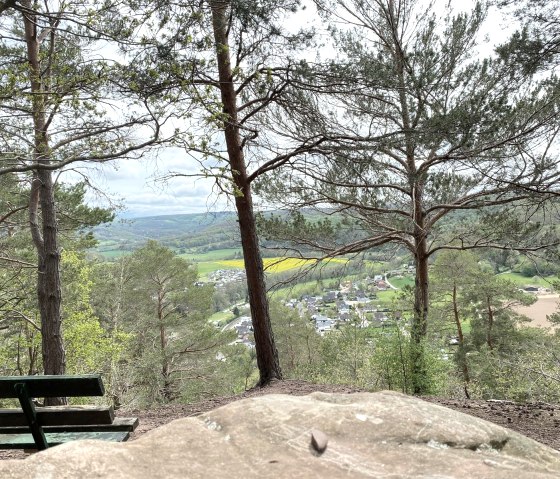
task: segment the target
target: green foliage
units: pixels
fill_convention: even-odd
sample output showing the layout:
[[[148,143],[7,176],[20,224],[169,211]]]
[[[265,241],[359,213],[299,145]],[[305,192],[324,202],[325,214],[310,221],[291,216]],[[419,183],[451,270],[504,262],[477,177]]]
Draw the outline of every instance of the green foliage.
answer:
[[[84,249],[91,248],[97,244],[97,242],[90,228],[100,225],[112,222],[116,216],[112,209],[97,207],[88,205],[85,200],[88,185],[84,182],[79,182],[71,185],[65,184],[58,184],[55,190],[55,199],[57,204],[59,227],[63,246],[67,247],[68,243],[71,242],[74,249]]]
[[[412,393],[412,374],[411,351],[416,345],[411,342],[408,328],[403,324],[382,328],[362,328],[357,320],[340,327],[339,331],[330,333],[324,336],[321,342],[319,362],[310,375],[317,382],[349,384],[369,390],[391,389],[407,393]],[[444,394],[448,389],[448,382],[450,370],[450,365],[436,345],[425,343],[423,353],[426,382],[423,386],[429,394]]]
[[[455,346],[457,350],[454,356],[459,371],[463,372],[464,387],[473,395],[488,398],[505,398],[523,400],[538,400],[558,397],[558,387],[556,375],[552,369],[556,362],[556,350],[559,346],[558,337],[546,331],[525,326],[527,319],[516,312],[515,307],[519,305],[531,305],[537,298],[520,290],[518,283],[510,280],[510,275],[501,274],[496,275],[472,254],[463,252],[448,252],[438,255],[432,271],[435,282],[433,291],[434,310],[440,314],[443,322],[450,325],[458,319],[462,323],[469,324],[470,328],[463,328],[464,340]],[[458,331],[449,327],[446,337],[457,337]],[[438,324],[435,328],[443,328]]]
[[[557,262],[531,259],[527,258],[524,258],[515,265],[515,271],[518,271],[524,278],[543,277],[559,274],[560,270]]]
[[[490,348],[508,350],[510,341],[515,335],[517,323],[528,320],[513,310],[514,305],[530,305],[536,301],[536,297],[519,290],[517,285],[490,273],[480,273],[479,278],[480,282],[465,292],[465,297],[469,303],[471,319],[471,328],[470,343],[479,350],[484,343]]]
[[[281,366],[285,378],[296,378],[303,379],[313,370],[319,360],[319,351],[321,339],[307,314],[302,316],[298,310],[284,306],[279,301],[271,301],[270,306],[270,314]]]
[[[314,374],[314,380],[318,382],[350,384],[372,390],[375,379],[371,375],[367,366],[369,358],[373,355],[375,348],[371,340],[371,331],[359,327],[358,321],[353,321],[352,323],[342,326],[338,332],[333,332],[324,336],[321,343],[320,356],[321,360]]]
[[[92,276],[93,272],[91,267],[78,253],[65,251],[63,255],[62,267],[63,291],[64,300],[62,313],[64,340],[67,357],[67,373],[72,374],[90,374],[96,372],[103,372],[104,379],[110,390],[112,381],[111,373],[113,365],[119,362],[128,346],[131,339],[130,335],[116,328],[110,331],[102,327],[101,323],[95,315],[90,302],[93,286]]]
[[[90,300],[93,288],[91,267],[79,253],[65,249],[62,260],[63,295],[64,299],[62,311],[62,327],[67,355],[67,373],[86,374],[99,372],[104,374],[105,383],[111,388],[111,370],[114,364],[118,362],[127,346],[128,336],[117,329],[110,331],[103,327],[90,306]],[[3,321],[8,327],[2,330],[2,344],[0,354],[4,359],[3,374],[35,374],[41,370],[41,337],[38,314],[34,302],[24,294],[17,303],[17,309],[4,309],[3,314]],[[16,284],[28,290],[32,290],[34,286],[34,279],[32,275],[24,276],[21,271],[12,280],[17,279]]]
[[[333,242],[337,237],[337,232],[339,228],[336,223],[326,216],[313,216],[305,215],[299,211],[290,211],[288,215],[262,214],[257,214],[257,225],[262,236],[267,240],[282,241],[282,244],[288,244],[293,243],[293,238],[297,238],[303,241],[307,238],[313,239],[320,238],[326,243]],[[256,188],[257,193],[260,190]]]
[[[515,32],[508,41],[498,47],[497,51],[504,60],[516,68],[527,74],[554,68],[558,63],[558,42],[560,35],[560,30],[558,24],[558,2],[547,0],[501,0],[496,4],[501,7],[508,7],[513,6],[513,12],[510,8],[503,9],[509,13],[513,13],[520,25],[519,29]]]
[[[402,332],[399,327],[393,327],[386,330],[376,331],[373,339],[375,347],[375,354],[371,357],[369,366],[377,375],[376,389],[400,390],[405,394],[411,390],[410,348],[412,344],[404,338]]]
[[[28,176],[7,174],[0,177],[0,233],[0,322],[2,339],[1,354],[5,355],[4,374],[35,374],[42,370],[41,347],[41,329],[36,292],[36,254],[28,229],[27,207],[29,194]],[[88,308],[89,295],[91,288],[89,268],[75,250],[92,245],[92,238],[82,232],[82,228],[112,219],[112,213],[108,210],[84,205],[85,184],[79,183],[71,186],[60,184],[56,187],[55,195],[60,215],[59,227],[62,232],[62,242],[64,249],[62,271],[67,284],[63,284],[64,305],[63,310],[63,333],[73,340],[68,346],[71,355],[68,359],[68,366],[82,372],[105,371],[107,364],[103,357],[108,346],[103,329],[98,329],[96,319]],[[73,355],[75,345],[80,349],[80,354]]]
[[[226,345],[234,339],[229,333],[221,333],[208,320],[211,313],[213,285],[203,285],[197,282],[196,266],[177,256],[169,249],[151,240],[131,255],[111,264],[100,265],[101,278],[96,287],[98,292],[96,308],[104,323],[114,328],[118,325],[130,336],[126,359],[120,366],[128,371],[117,388],[120,402],[127,404],[148,404],[178,400],[191,400],[208,391],[220,391],[220,383],[225,382],[221,372],[231,367],[235,369],[236,359],[231,358],[240,351],[231,349]],[[239,387],[238,377],[224,383],[224,388],[231,390]]]
[[[543,401],[555,403],[560,402],[560,376],[558,372],[558,359],[560,351],[560,343],[558,335],[539,328],[520,328],[510,340],[508,350],[499,354],[484,347],[475,353],[469,355],[473,373],[473,391],[477,396],[485,398],[511,399],[522,402],[529,401]]]

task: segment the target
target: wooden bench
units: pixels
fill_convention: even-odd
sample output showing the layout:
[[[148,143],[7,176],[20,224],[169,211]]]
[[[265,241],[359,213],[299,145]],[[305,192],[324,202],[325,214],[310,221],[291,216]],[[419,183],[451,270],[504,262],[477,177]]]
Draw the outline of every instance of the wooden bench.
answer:
[[[110,441],[126,441],[139,423],[137,418],[115,418],[113,407],[78,406],[74,407],[66,406],[36,407],[32,398],[57,397],[81,397],[104,396],[104,389],[100,375],[58,376],[18,376],[0,377],[0,399],[9,398],[18,398],[22,409],[0,409],[0,449],[32,449],[43,450],[56,445],[79,439],[94,439]]]

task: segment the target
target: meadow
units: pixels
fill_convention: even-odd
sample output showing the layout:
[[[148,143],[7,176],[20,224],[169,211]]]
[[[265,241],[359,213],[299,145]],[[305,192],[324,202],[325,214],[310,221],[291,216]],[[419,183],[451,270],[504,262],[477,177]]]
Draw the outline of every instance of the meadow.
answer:
[[[314,260],[292,258],[274,257],[272,258],[264,258],[263,260],[264,268],[267,273],[281,273],[292,270],[316,265],[318,261]],[[233,268],[244,269],[244,264],[242,259],[230,260],[221,261],[218,263]],[[348,261],[345,259],[331,259],[326,262],[326,264],[344,264]]]
[[[244,264],[243,259],[231,259],[241,255],[241,250],[237,249],[221,249],[207,252],[208,253],[185,253],[179,256],[183,258],[197,264],[199,273],[202,279],[207,279],[210,273],[219,270],[240,270],[244,269]],[[315,260],[309,260],[294,258],[274,257],[263,258],[264,267],[266,272],[270,274],[277,274],[313,266],[318,262]],[[325,262],[326,265],[338,264],[342,265],[346,264],[349,260],[336,258]]]
[[[214,262],[224,260],[228,260],[237,257],[241,257],[242,253],[241,249],[229,248],[227,249],[219,249],[213,250],[203,253],[185,253],[178,255],[182,258],[194,262],[198,263],[203,262]]]
[[[557,281],[557,277],[553,276],[545,277],[540,277],[536,276],[532,277],[527,277],[522,275],[518,273],[509,272],[507,273],[502,273],[498,274],[499,278],[508,280],[522,287],[530,286],[534,286],[546,288],[552,288],[552,282]]]
[[[401,277],[389,277],[388,279],[391,284],[397,289],[401,289],[406,286],[413,286],[414,284],[414,277],[412,276],[403,276]]]

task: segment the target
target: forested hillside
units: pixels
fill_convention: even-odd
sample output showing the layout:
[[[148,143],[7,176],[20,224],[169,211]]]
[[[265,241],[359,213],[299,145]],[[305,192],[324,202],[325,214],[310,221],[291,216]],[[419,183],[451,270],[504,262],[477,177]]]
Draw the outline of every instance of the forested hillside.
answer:
[[[237,228],[235,213],[223,212],[218,213],[173,215],[145,217],[130,219],[118,219],[109,224],[101,225],[92,230],[99,243],[94,250],[106,256],[110,256],[120,252],[130,252],[140,247],[149,239],[153,239],[184,254],[188,250],[192,252],[202,253],[213,250],[239,247],[239,235]]]

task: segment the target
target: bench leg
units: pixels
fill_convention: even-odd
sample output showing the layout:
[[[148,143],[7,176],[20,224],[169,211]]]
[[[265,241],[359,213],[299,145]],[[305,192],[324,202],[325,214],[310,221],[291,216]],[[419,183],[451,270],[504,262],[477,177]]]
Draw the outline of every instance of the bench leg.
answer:
[[[27,419],[30,430],[36,444],[38,450],[44,450],[48,448],[48,444],[44,433],[41,426],[38,422],[35,407],[28,393],[26,385],[23,383],[18,383],[14,386],[23,411]]]

